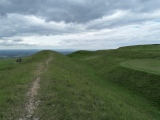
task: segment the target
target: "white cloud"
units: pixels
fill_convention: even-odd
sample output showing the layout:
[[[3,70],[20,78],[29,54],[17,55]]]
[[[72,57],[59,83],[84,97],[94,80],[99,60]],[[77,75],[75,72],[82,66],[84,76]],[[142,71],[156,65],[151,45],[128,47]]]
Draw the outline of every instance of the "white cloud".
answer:
[[[113,13],[113,14],[106,16],[104,16],[101,18],[90,21],[86,24],[86,27],[89,29],[100,29],[98,30],[109,28],[114,28],[118,26],[123,26],[131,24],[139,23],[143,23],[148,21],[157,20],[155,19],[160,19],[160,9],[158,10],[157,10],[151,13],[136,13],[130,10],[118,10]]]
[[[149,0],[138,0],[132,1],[124,0],[120,1],[112,0],[98,0],[100,1],[90,0],[87,1],[83,0],[79,1],[71,0],[58,1],[50,0],[42,1],[44,0],[39,0],[31,1],[33,0],[21,1],[17,2],[16,0],[0,0],[0,7],[1,8],[0,15],[0,48],[28,48],[29,45],[31,49],[32,48],[62,48],[85,49],[106,49],[119,47],[125,45],[141,44],[150,43],[159,43],[160,39],[159,35],[160,23],[160,11],[159,7],[160,1],[158,0],[153,1]]]
[[[96,19],[92,21],[88,22],[87,27],[90,28],[97,28],[95,27],[100,26],[100,28],[103,28],[110,25],[115,21],[117,21],[125,18],[126,15],[129,14],[129,11],[118,10],[117,12],[116,10],[116,12],[112,14],[107,16],[103,16],[102,18]]]

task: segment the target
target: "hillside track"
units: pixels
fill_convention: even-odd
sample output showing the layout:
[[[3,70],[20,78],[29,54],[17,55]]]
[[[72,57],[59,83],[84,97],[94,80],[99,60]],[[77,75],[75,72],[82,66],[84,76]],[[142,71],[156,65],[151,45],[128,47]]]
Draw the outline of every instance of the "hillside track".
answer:
[[[18,119],[21,120],[39,120],[39,118],[37,117],[35,117],[35,112],[37,108],[40,103],[40,100],[37,100],[35,99],[38,93],[38,89],[40,88],[40,82],[41,80],[40,75],[48,69],[49,62],[52,60],[52,53],[49,58],[43,63],[39,63],[37,66],[36,74],[36,78],[33,82],[31,86],[31,87],[27,93],[28,102],[27,103],[25,106],[25,115],[22,115],[22,118]]]
[[[96,58],[99,56],[94,56],[92,57],[91,57],[83,59],[78,59],[81,60],[86,60]]]

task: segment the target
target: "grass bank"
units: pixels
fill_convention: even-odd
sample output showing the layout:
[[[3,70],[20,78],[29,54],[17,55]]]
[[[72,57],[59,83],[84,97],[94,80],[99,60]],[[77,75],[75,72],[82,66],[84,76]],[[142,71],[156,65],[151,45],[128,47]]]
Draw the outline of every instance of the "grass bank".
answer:
[[[37,68],[37,64],[43,61],[48,56],[48,52],[44,51],[42,52],[41,52],[26,58],[23,58],[21,63],[15,63],[15,59],[0,60],[0,118],[1,120],[16,119],[20,118],[24,111],[25,105],[25,104],[27,101],[27,92],[31,85],[31,82],[35,80],[36,76],[36,74],[35,72]]]
[[[160,111],[147,100],[145,98],[141,97],[124,87],[113,83],[99,76],[100,74],[91,66],[85,63],[87,61],[83,61],[72,59],[54,52],[53,55],[53,59],[50,63],[50,65],[47,72],[43,74],[41,83],[41,87],[39,97],[41,104],[38,109],[38,116],[40,116],[40,119],[71,120],[77,119],[78,120],[86,119],[95,120],[99,119],[104,120],[108,119],[121,120],[145,120],[158,119],[160,116]],[[122,61],[120,59],[115,62]],[[115,65],[117,64],[111,60]],[[111,66],[110,69],[114,69]],[[92,61],[91,59],[87,62]]]
[[[15,64],[13,59],[5,60],[0,60],[0,112],[0,119],[15,119],[20,118],[24,111],[25,103],[27,101],[26,94],[32,83],[35,79],[37,77],[35,72],[38,64],[45,63],[46,59],[52,54],[52,60],[48,64],[48,68],[39,76],[41,79],[37,98],[40,102],[34,114],[41,120],[49,120],[53,119],[58,120],[98,120],[96,119],[105,120],[157,120],[160,118],[159,101],[159,75],[147,72],[151,70],[156,70],[150,61],[160,59],[160,54],[157,52],[144,52],[140,50],[130,50],[132,51],[126,50],[105,50],[92,52],[86,51],[81,51],[65,56],[53,51],[43,51],[23,59],[23,62],[19,64]],[[135,65],[137,59],[139,59],[143,64]],[[97,56],[92,59],[80,60],[81,59],[93,57],[93,56]],[[147,71],[141,71],[139,67],[140,66]],[[145,60],[150,60],[145,64]],[[151,64],[147,66],[146,64]]]

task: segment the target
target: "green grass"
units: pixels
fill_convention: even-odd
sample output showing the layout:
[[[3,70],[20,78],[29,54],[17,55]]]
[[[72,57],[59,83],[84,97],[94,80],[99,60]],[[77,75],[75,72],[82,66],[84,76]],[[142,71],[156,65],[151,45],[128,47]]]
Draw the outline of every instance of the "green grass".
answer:
[[[100,52],[100,56],[93,59],[88,59],[84,61],[80,61],[88,65],[94,70],[96,75],[102,79],[107,82],[110,82],[130,91],[132,93],[146,100],[151,106],[155,106],[158,110],[159,112],[160,104],[160,100],[159,102],[160,96],[160,87],[159,89],[160,83],[160,77],[159,75],[155,75],[155,73],[159,71],[158,69],[159,61],[160,54],[157,52],[150,52],[134,51],[127,49],[126,51],[124,50],[115,50],[97,51],[93,54],[99,54]],[[81,52],[81,57],[79,56],[77,59],[85,58]],[[126,66],[127,68],[122,67],[122,64]],[[89,56],[90,58],[89,54],[86,58]],[[148,72],[150,73],[146,73],[146,71]],[[139,71],[142,70],[143,68],[143,71]],[[133,67],[132,68],[132,69],[129,68]],[[74,59],[76,58],[75,56]]]
[[[99,119],[104,120],[108,119],[121,120],[148,120],[157,119],[160,117],[160,113],[158,109],[147,100],[124,87],[113,83],[107,80],[102,77],[100,77],[96,70],[92,68],[92,66],[87,65],[85,61],[82,61],[68,58],[62,55],[53,52],[53,58],[54,58],[51,62],[49,67],[48,72],[44,73],[42,77],[41,86],[39,97],[41,104],[38,109],[39,110],[37,113],[40,119],[70,120],[74,119],[81,120],[85,119],[89,120],[95,120]],[[111,66],[118,63],[118,61],[122,61],[122,59],[114,60],[110,58],[110,63],[112,63],[108,72],[113,69]],[[97,62],[98,58],[93,59]],[[93,60],[87,60],[88,62]]]
[[[159,109],[160,107],[160,100],[159,102],[160,94],[160,87],[159,89],[160,83],[160,76],[158,75],[151,74],[144,72],[142,72],[131,69],[121,67],[117,67],[117,68],[112,71],[111,71],[107,74],[106,79],[108,79],[113,82],[120,85],[125,87],[133,92],[138,95],[148,100],[153,105]]]
[[[74,52],[73,53],[68,55],[70,58],[81,58],[82,59],[87,57],[92,56],[96,53],[92,51],[88,51],[83,50]],[[82,56],[83,56],[83,57],[82,58]]]
[[[26,95],[27,92],[31,84],[31,83],[35,78],[35,72],[37,68],[37,64],[45,59],[48,54],[44,51],[34,55],[27,58],[22,59],[22,63],[15,63],[15,59],[0,60],[0,119],[2,120],[12,119],[16,119],[20,118],[24,111],[25,103],[27,102]]]
[[[160,91],[160,71],[160,61],[157,59],[142,59],[138,60],[139,59],[135,60],[131,60],[123,62],[120,65],[127,68],[131,68],[130,69],[120,68],[119,66],[119,69],[123,70],[123,73],[121,73],[119,72],[119,75],[116,76],[120,78],[116,80],[119,80],[122,84],[124,81],[124,84],[129,85],[129,86],[137,91],[147,98],[149,98],[152,103],[155,103],[160,109],[160,92],[157,91]],[[128,74],[127,73],[131,75],[126,79],[126,77],[124,75]],[[121,71],[116,69],[116,70],[114,72],[118,71]],[[119,79],[123,78],[122,79],[122,80]],[[125,71],[126,73],[124,73]],[[134,70],[131,70],[132,69]],[[122,77],[119,77],[120,76]]]
[[[130,50],[135,51],[160,51],[160,44],[149,44],[147,45],[140,45],[130,46],[120,47],[119,50],[127,50],[132,51]]]
[[[160,75],[160,60],[158,59],[139,59],[135,60],[131,60],[127,61],[121,63],[122,66],[133,69],[147,72]]]
[[[159,64],[160,53],[155,51],[151,52],[151,50],[147,51],[139,50],[129,50],[130,48],[125,49],[127,50],[102,50],[93,52],[89,51],[78,51],[72,54],[65,56],[55,52],[49,51],[43,51],[29,57],[23,59],[23,62],[19,64],[15,64],[13,59],[0,61],[0,112],[0,119],[19,118],[24,111],[25,102],[27,101],[26,94],[32,83],[35,80],[36,76],[35,72],[37,68],[37,64],[44,62],[52,55],[53,59],[49,63],[48,69],[43,73],[41,75],[40,88],[36,99],[40,100],[40,104],[36,110],[34,116],[36,116],[41,120],[53,120],[51,119],[60,120],[160,120],[160,100],[159,102],[160,94],[160,78],[158,66]],[[96,58],[83,60],[80,59],[88,58],[96,56]],[[146,46],[150,49],[151,46]]]
[[[104,56],[106,55],[102,56],[100,57],[102,58],[97,58],[90,60],[86,60],[86,63],[91,66],[94,70],[97,76],[98,76],[104,80],[112,82],[121,86],[123,86],[131,91],[136,94],[140,96],[144,97],[148,100],[149,100],[151,104],[154,104],[159,110],[160,104],[160,100],[159,102],[160,96],[160,87],[159,89],[160,83],[160,79],[159,72],[158,75],[155,75],[158,71],[158,66],[159,60],[155,59],[141,59],[137,61],[138,60],[129,60],[128,62],[128,59],[108,58],[108,56]],[[121,67],[122,65],[126,67],[127,65],[127,68]],[[131,67],[132,65],[132,69],[130,69]],[[150,73],[146,73],[146,71],[148,72]],[[144,67],[143,69],[141,68]],[[157,70],[156,72],[154,71]],[[137,70],[138,68],[138,72]]]
[[[28,88],[27,84],[29,84],[32,79],[33,75],[33,74],[30,72],[34,70],[32,66],[23,65],[23,62],[22,64],[14,63],[15,60],[1,60],[0,63],[0,112],[0,119],[6,119],[17,117],[17,114],[15,114],[15,110],[20,112],[19,110],[22,108],[19,108],[24,106],[22,105],[25,100],[25,96],[23,95]]]

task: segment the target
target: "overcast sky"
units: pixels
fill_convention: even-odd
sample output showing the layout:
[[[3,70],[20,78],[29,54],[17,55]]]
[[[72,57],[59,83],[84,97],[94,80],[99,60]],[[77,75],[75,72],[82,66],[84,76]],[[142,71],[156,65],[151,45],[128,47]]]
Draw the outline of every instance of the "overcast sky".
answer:
[[[160,0],[0,0],[0,49],[30,49],[34,48],[39,49],[109,49],[116,48],[122,46],[141,44],[156,44],[160,43]]]

